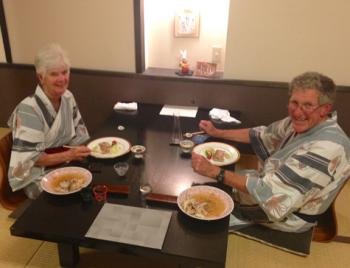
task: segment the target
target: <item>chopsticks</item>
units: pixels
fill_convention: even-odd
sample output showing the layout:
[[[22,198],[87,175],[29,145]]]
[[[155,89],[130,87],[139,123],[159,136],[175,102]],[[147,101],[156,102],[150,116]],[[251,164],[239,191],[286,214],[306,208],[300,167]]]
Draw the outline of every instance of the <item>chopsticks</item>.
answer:
[[[64,145],[62,146],[63,148],[72,149],[79,147],[77,146]]]
[[[154,201],[162,203],[176,204],[177,202],[177,196],[168,195],[164,194],[154,193],[150,193],[146,196],[146,200],[149,201]],[[108,192],[120,194],[128,194],[129,192],[129,186],[127,185],[113,185],[107,184],[109,185],[106,185],[108,189]]]

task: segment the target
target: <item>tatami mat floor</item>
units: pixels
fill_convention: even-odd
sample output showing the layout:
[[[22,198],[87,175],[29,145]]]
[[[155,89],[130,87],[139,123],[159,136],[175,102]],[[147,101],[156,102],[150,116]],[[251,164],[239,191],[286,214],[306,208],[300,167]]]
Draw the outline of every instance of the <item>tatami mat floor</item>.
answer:
[[[264,268],[275,268],[279,267],[290,268],[310,267],[324,268],[334,267],[341,268],[350,267],[350,244],[337,242],[325,243],[312,242],[311,247],[311,254],[305,258],[273,248],[232,234],[229,238],[226,263],[226,267],[241,268],[259,267]],[[10,211],[0,208],[0,268],[25,267],[36,268],[59,267],[56,245],[52,243],[10,236],[9,229],[13,222],[13,219],[8,218]],[[112,252],[104,252],[85,249],[81,249],[81,259],[78,267],[121,267],[123,268],[142,267],[162,268],[167,267],[177,267],[173,264],[167,263],[160,263],[150,260],[134,256],[119,254]],[[348,182],[338,198],[336,204],[337,216],[339,228],[338,234],[344,236],[350,236],[350,182]],[[215,250],[215,244],[212,249]]]

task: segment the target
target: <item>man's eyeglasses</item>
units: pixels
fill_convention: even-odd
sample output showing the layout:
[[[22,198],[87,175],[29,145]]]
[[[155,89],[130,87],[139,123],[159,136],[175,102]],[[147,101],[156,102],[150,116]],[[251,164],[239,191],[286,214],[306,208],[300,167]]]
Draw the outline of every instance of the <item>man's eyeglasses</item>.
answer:
[[[299,104],[298,102],[294,101],[289,101],[288,106],[288,108],[292,110],[297,110],[295,109],[300,108],[303,112],[307,113],[311,113],[313,112],[317,109],[323,105],[313,105],[309,103]]]

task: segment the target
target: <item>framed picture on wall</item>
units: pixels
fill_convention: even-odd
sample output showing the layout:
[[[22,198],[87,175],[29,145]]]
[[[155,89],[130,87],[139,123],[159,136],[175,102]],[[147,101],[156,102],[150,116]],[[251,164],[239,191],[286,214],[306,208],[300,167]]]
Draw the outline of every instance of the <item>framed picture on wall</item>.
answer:
[[[182,10],[178,10],[175,15],[174,22],[174,33],[175,37],[183,37],[198,38],[199,36],[199,27],[200,19],[199,12],[191,9],[184,9]]]
[[[196,65],[195,76],[206,77],[211,77],[215,76],[216,72],[216,70],[217,64],[213,63],[203,62],[197,62]]]

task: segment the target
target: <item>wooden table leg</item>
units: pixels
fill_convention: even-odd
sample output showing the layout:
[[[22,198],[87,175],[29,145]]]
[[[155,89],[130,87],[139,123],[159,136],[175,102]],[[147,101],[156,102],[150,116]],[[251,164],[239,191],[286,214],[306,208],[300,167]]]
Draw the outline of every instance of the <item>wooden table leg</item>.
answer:
[[[63,267],[74,267],[78,264],[79,260],[79,247],[76,245],[64,243],[59,243],[57,244],[58,248],[59,257],[60,265]]]

